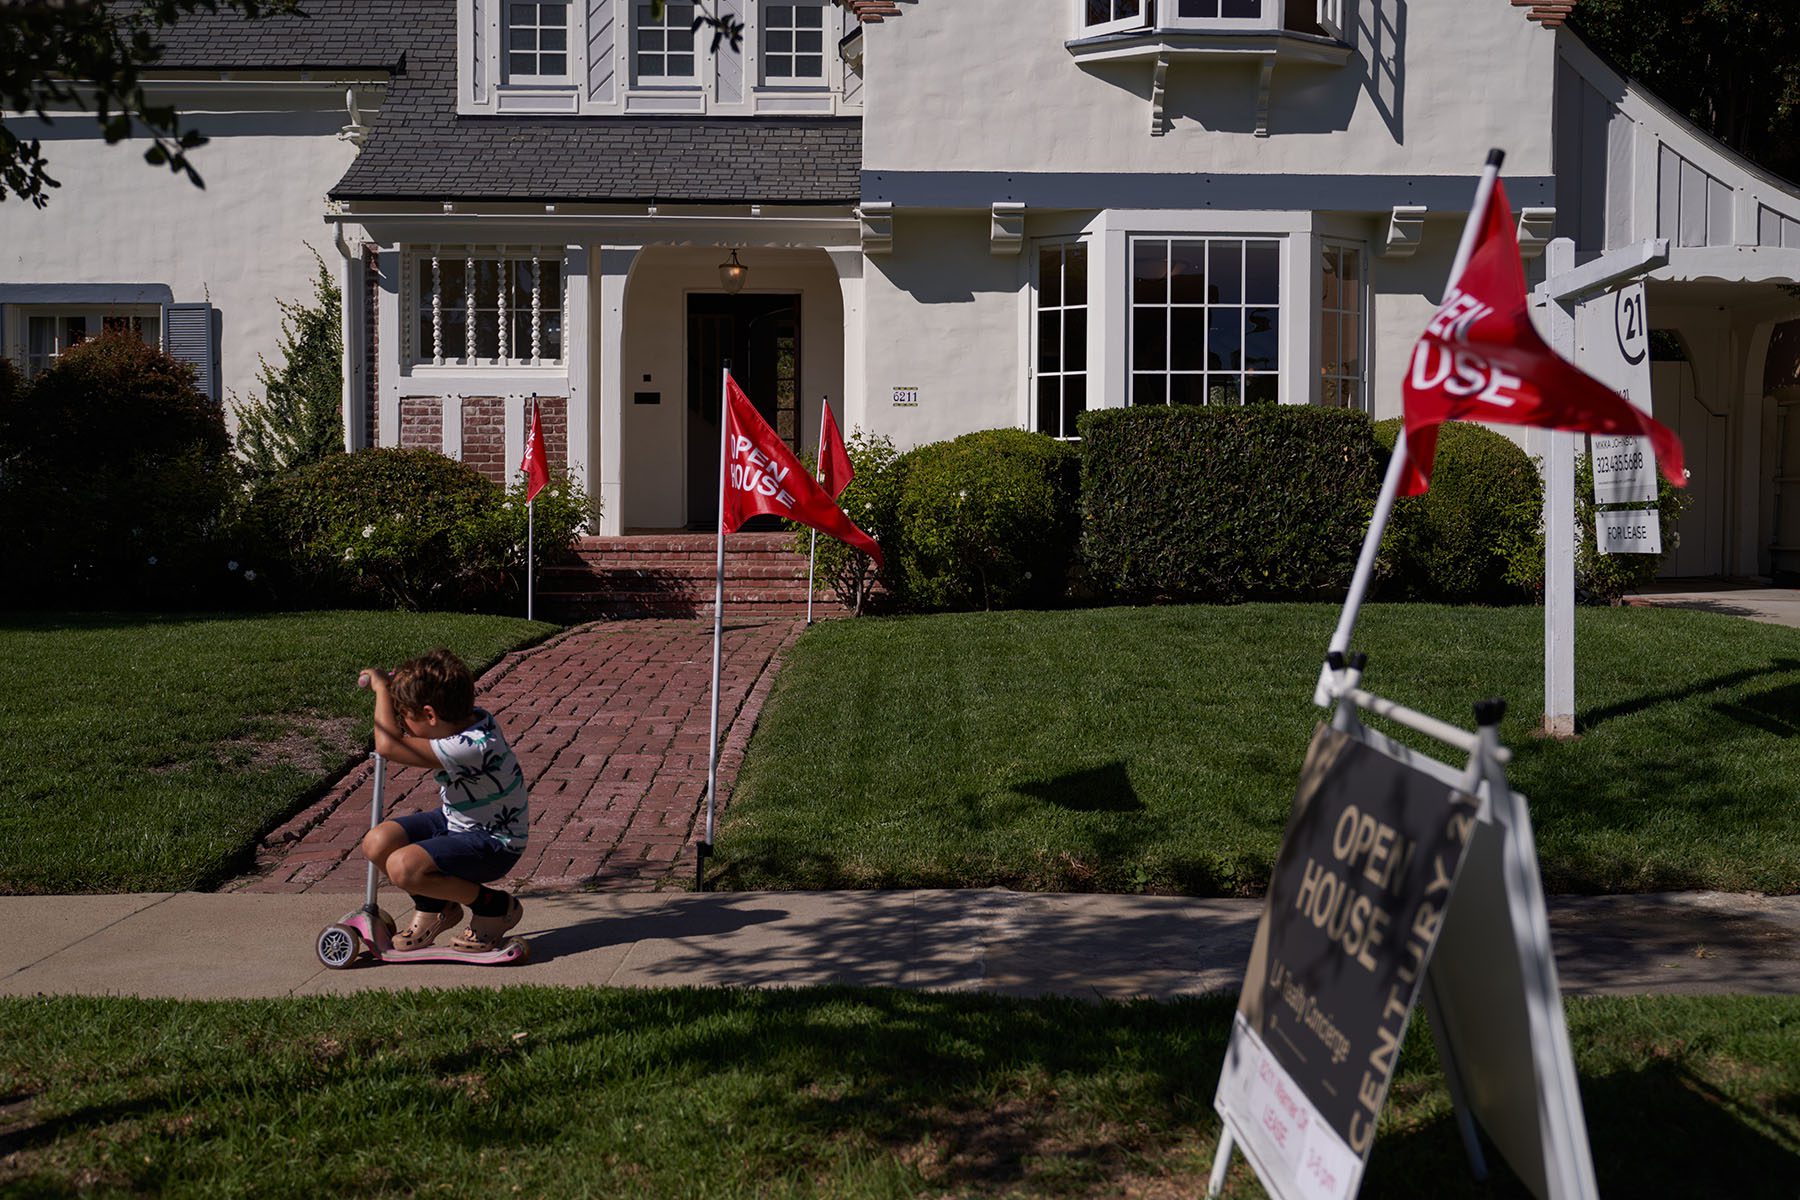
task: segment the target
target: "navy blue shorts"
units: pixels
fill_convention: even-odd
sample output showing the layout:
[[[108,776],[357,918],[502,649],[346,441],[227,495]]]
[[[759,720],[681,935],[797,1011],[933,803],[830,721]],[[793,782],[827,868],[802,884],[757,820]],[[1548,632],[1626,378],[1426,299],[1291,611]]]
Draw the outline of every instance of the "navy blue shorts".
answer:
[[[506,848],[491,835],[479,830],[456,832],[450,831],[445,813],[440,809],[391,818],[403,829],[411,844],[419,845],[428,853],[439,870],[447,875],[478,884],[490,883],[506,875],[518,862],[521,852]]]

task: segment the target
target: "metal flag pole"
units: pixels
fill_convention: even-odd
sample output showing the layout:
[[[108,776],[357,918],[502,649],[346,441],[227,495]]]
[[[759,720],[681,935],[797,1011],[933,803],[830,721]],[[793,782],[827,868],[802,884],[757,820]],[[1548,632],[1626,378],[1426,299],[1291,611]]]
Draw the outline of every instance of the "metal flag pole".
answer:
[[[725,494],[727,485],[730,369],[730,359],[725,359],[722,365],[719,421],[721,426],[718,518],[717,535],[710,716],[709,756],[706,793],[707,802],[704,839],[696,846],[696,891],[705,891],[705,861],[712,851],[716,806],[723,594]]]
[[[527,501],[528,519],[527,607],[527,620],[534,620],[534,591],[535,569],[534,530],[535,502],[534,496]],[[532,427],[535,423],[536,409],[536,396],[531,399],[526,432],[528,452]],[[526,487],[530,490],[530,481],[528,477]]]
[[[816,550],[818,531],[812,528],[809,555],[808,596],[806,620],[806,626],[810,627],[813,621],[814,576],[816,565]],[[820,427],[816,454],[815,473],[818,480],[823,483],[825,417],[829,401],[827,397],[822,397]]]
[[[1330,705],[1359,611],[1369,583],[1380,542],[1391,514],[1408,457],[1404,422],[1395,444],[1347,596],[1315,688],[1314,703],[1323,708]],[[1457,283],[1469,261],[1504,158],[1504,150],[1490,150],[1446,285],[1446,292]],[[1334,655],[1339,666],[1332,665]]]

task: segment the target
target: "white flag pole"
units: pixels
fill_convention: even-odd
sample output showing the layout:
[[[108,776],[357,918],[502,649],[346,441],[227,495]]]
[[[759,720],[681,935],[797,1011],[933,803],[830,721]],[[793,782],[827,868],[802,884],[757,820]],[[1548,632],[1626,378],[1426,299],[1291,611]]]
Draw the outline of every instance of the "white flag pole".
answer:
[[[1408,456],[1404,425],[1399,433],[1338,623],[1334,632],[1315,688],[1314,703],[1327,708],[1334,698],[1336,677],[1343,671],[1351,637],[1369,582],[1379,545],[1389,519]],[[1505,155],[1501,149],[1492,149],[1489,153],[1448,279],[1445,292],[1459,280],[1470,258]]]
[[[712,848],[715,822],[717,782],[719,703],[722,631],[725,497],[728,484],[727,467],[727,440],[729,403],[730,359],[725,359],[722,367],[719,420],[721,424],[719,490],[710,715],[709,758],[706,794],[707,803],[704,838],[696,847],[696,891],[705,891],[704,863]]]
[[[809,628],[813,620],[813,602],[816,561],[817,527],[811,529],[811,537],[809,554],[808,596],[806,624]],[[823,439],[825,435],[825,418],[829,402],[828,397],[823,397],[821,405],[820,429],[816,453],[815,474],[819,482],[823,482],[823,461],[825,450]]]
[[[534,620],[534,590],[535,568],[534,531],[535,500],[533,495],[528,502],[527,620]],[[535,395],[530,402],[526,434],[528,454],[530,447],[531,432],[536,420],[536,400]],[[526,487],[530,488],[530,481],[528,476]]]

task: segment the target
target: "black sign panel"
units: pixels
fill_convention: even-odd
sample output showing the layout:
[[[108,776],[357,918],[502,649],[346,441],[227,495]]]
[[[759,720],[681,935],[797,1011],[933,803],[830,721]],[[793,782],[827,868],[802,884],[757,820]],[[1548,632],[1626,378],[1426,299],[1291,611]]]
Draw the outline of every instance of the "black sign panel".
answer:
[[[1240,1000],[1239,1014],[1351,1152],[1366,1160],[1407,1024],[1475,822],[1475,800],[1323,724],[1315,734],[1274,872]]]

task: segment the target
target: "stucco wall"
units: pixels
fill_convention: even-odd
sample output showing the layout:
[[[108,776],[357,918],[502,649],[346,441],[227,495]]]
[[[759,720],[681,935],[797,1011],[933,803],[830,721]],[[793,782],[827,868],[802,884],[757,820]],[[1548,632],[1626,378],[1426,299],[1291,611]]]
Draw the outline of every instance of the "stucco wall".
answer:
[[[1346,66],[1283,63],[1273,72],[1267,138],[1253,136],[1258,68],[1243,60],[1175,61],[1167,69],[1166,136],[1151,137],[1151,63],[1141,62],[1081,66],[1064,44],[1076,32],[1069,0],[930,0],[865,30],[865,169],[871,171],[1176,171],[1244,173],[1475,174],[1490,145],[1507,149],[1509,174],[1550,174],[1555,36],[1500,0],[1357,0],[1347,37],[1355,53]]]
[[[8,123],[20,138],[42,137],[52,176],[62,182],[43,211],[12,199],[0,204],[0,284],[160,284],[172,289],[174,302],[210,301],[221,313],[222,379],[226,401],[257,391],[258,355],[279,359],[280,299],[310,302],[316,270],[309,242],[337,276],[341,259],[323,215],[326,193],[350,165],[355,149],[335,136],[347,121],[339,94],[238,97],[244,104],[304,106],[305,112],[221,111],[222,102],[190,111],[191,124],[212,139],[192,155],[205,189],[142,161],[143,141],[107,147],[91,117],[71,115],[46,126],[34,120]]]

